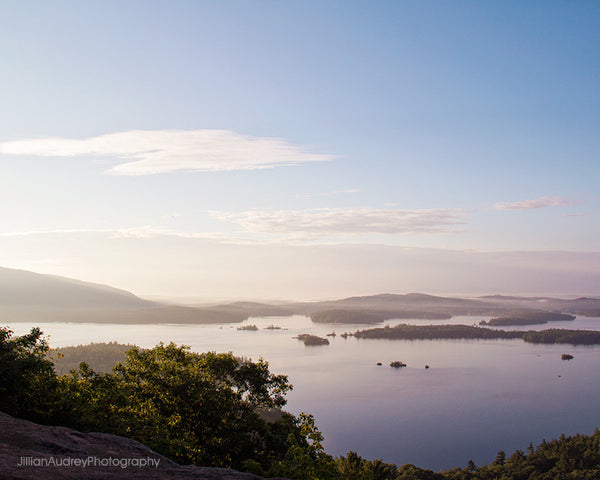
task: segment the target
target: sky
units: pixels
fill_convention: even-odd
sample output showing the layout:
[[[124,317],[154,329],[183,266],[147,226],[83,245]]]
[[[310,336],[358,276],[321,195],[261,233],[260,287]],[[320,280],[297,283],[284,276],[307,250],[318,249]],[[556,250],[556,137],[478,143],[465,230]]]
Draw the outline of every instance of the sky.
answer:
[[[196,300],[249,298],[264,299],[313,299],[386,292],[600,295],[600,31],[600,3],[591,1],[236,1],[57,1],[4,0],[0,28],[0,265],[109,284],[141,295]]]

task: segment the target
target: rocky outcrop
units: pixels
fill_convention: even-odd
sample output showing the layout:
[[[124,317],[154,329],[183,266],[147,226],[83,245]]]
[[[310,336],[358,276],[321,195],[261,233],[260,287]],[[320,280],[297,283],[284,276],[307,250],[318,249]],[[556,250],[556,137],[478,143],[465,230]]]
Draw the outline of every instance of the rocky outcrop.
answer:
[[[228,469],[188,466],[181,466],[158,454],[139,442],[126,438],[108,434],[96,433],[83,433],[64,427],[44,426],[12,417],[0,412],[0,480],[83,480],[123,480],[127,479],[160,480],[263,480],[261,477]]]

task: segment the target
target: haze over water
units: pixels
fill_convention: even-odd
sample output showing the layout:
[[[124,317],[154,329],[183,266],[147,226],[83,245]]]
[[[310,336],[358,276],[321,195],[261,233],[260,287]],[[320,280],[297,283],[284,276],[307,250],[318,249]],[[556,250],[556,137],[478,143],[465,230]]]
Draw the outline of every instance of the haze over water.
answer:
[[[597,376],[599,346],[534,345],[518,340],[452,340],[418,341],[342,339],[339,334],[373,326],[363,325],[332,325],[314,324],[306,316],[251,318],[240,324],[208,325],[189,325],[161,324],[147,325],[36,323],[50,338],[51,346],[56,347],[100,341],[116,341],[150,347],[161,341],[190,345],[193,351],[233,351],[236,355],[267,360],[273,372],[287,374],[295,389],[288,394],[287,410],[295,414],[304,411],[315,415],[317,424],[325,436],[325,447],[328,453],[338,455],[353,450],[366,458],[378,458],[398,464],[411,463],[436,470],[465,465],[470,458],[478,465],[493,460],[497,451],[504,450],[507,454],[561,434],[590,433],[600,424],[600,410],[596,407],[600,392]],[[600,318],[579,318],[574,321],[530,326],[535,329],[558,327],[600,330]],[[333,331],[338,334],[327,347],[308,347],[292,337],[302,332],[323,336]],[[456,317],[439,323],[475,323],[486,317]],[[17,323],[11,326],[17,334],[25,333],[33,324]],[[409,364],[407,368],[393,369],[387,365],[395,359]],[[237,331],[238,325],[257,324],[259,331]],[[384,322],[431,324],[429,319]],[[572,361],[562,361],[560,355],[567,352],[575,355]],[[271,324],[281,326],[283,330],[264,330]]]

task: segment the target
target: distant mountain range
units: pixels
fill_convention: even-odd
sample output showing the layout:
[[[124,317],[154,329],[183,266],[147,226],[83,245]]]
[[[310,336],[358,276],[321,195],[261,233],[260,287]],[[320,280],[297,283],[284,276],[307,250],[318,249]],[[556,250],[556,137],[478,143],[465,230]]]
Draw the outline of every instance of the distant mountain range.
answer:
[[[522,318],[537,312],[559,312],[583,316],[600,317],[600,299],[584,297],[573,299],[565,299],[545,297],[520,297],[495,295],[472,298],[458,298],[434,296],[420,293],[398,294],[383,294],[317,302],[299,302],[275,305],[253,302],[238,302],[209,306],[197,306],[169,305],[142,299],[127,291],[107,286],[61,277],[5,268],[0,268],[0,311],[6,323],[22,321],[61,321],[115,323],[223,323],[240,322],[251,316],[287,316],[295,314],[310,316],[313,321],[323,323],[376,323],[389,319],[415,318],[442,319],[458,315],[497,316],[516,316]]]
[[[53,321],[120,323],[215,323],[238,322],[248,317],[245,313],[231,311],[168,305],[142,299],[127,291],[107,286],[51,275],[44,275],[27,271],[0,268],[0,312],[7,323],[22,321],[40,322]]]
[[[331,323],[374,323],[384,320],[410,318],[437,319],[460,315],[518,317],[522,319],[543,312],[568,313],[581,316],[600,317],[600,299],[583,297],[576,299],[564,299],[544,297],[510,297],[497,295],[472,298],[462,298],[442,297],[418,293],[410,293],[405,295],[389,294],[355,297],[332,301],[290,304],[285,306],[294,312],[309,315],[314,322]]]
[[[57,276],[40,274],[22,270],[0,268],[0,305],[4,307],[17,306],[71,308],[97,308],[110,309],[121,308],[125,309],[151,307],[157,304],[140,298],[129,292],[108,286],[81,281]]]

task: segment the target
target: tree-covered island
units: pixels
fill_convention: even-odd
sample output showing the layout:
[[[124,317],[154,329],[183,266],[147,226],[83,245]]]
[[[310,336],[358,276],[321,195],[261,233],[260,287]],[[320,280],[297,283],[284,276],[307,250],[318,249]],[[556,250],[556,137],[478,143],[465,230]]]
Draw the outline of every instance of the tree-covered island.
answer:
[[[515,339],[521,339],[526,342],[531,343],[586,345],[600,344],[600,332],[587,330],[552,329],[538,331],[509,331],[478,326],[458,325],[414,325],[400,324],[393,327],[374,328],[356,331],[353,336],[360,339],[382,339],[415,340],[460,339],[472,340]]]
[[[500,317],[492,318],[488,321],[483,320],[478,324],[485,326],[509,326],[524,325],[545,324],[549,322],[562,321],[571,321],[575,320],[576,316],[569,314],[553,312],[546,312],[541,311],[537,312],[523,312],[511,315]]]

